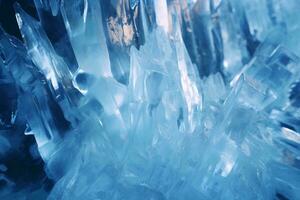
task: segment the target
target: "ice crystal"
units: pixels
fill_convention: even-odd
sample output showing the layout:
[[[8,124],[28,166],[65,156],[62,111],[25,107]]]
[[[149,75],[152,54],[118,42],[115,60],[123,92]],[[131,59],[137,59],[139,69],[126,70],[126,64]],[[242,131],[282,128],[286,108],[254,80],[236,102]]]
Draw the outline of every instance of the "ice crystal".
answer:
[[[34,0],[39,20],[29,15],[16,3],[14,7],[16,17],[23,41],[19,40],[0,29],[0,146],[1,196],[5,199],[47,199],[51,200],[88,199],[126,200],[149,199],[157,200],[234,199],[300,199],[300,114],[299,110],[300,46],[300,5],[298,0],[90,0]],[[30,152],[24,160],[29,163],[41,157],[46,176],[55,183],[53,188],[39,179],[30,185],[30,177],[21,188],[18,181],[11,178],[9,159],[10,153],[23,146],[28,138],[33,136],[35,140]]]

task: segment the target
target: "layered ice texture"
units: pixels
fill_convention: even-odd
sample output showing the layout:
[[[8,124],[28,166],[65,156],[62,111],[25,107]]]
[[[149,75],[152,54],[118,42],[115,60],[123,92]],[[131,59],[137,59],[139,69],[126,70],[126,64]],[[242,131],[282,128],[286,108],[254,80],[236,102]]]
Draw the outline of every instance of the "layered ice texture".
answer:
[[[16,17],[23,41],[17,39],[0,30],[0,162],[1,199],[98,200],[203,200],[266,199],[293,200],[300,199],[300,38],[300,0],[34,0],[39,20],[32,17],[15,4]],[[10,167],[6,161],[12,151],[21,147],[28,137],[33,137],[35,145],[24,160],[43,159],[45,174],[55,185],[45,190],[45,182],[38,179],[32,184],[29,179],[20,189],[17,180],[9,176]]]

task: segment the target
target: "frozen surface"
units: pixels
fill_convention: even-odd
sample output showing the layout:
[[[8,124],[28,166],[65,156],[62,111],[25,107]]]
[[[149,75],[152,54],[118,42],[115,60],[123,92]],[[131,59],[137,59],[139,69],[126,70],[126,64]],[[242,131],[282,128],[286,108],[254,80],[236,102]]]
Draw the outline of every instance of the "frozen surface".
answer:
[[[35,0],[39,21],[27,14],[18,3],[14,5],[16,18],[23,38],[22,42],[0,30],[0,180],[4,185],[0,191],[0,196],[6,199],[32,198],[55,200],[82,200],[130,200],[147,199],[152,200],[261,199],[300,200],[300,57],[300,22],[300,2],[296,0],[114,0]],[[19,188],[17,182],[8,176],[5,158],[15,148],[22,145],[23,139],[34,136],[35,145],[29,155],[36,159],[42,159],[46,176],[55,184],[51,190],[39,187]]]

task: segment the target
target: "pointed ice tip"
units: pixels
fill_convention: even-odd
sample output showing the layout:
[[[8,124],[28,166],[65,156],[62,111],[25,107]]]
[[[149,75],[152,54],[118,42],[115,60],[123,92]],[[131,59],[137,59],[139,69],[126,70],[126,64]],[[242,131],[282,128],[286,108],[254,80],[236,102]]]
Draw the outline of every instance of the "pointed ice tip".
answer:
[[[50,5],[51,11],[53,16],[57,16],[60,8],[60,5],[61,1],[59,0],[52,0],[51,2],[50,0]]]
[[[21,6],[17,1],[13,6],[15,11],[16,19],[20,30],[23,27],[24,23],[37,23],[37,20],[24,11]]]
[[[25,12],[22,8],[20,4],[17,2],[15,2],[13,6],[13,7],[15,11],[15,13],[24,13]]]
[[[15,3],[14,3],[13,7],[14,7],[16,19],[20,30],[21,28],[22,30],[23,22],[22,17],[23,19],[25,14],[26,14],[24,10],[23,10],[18,2],[17,2]]]

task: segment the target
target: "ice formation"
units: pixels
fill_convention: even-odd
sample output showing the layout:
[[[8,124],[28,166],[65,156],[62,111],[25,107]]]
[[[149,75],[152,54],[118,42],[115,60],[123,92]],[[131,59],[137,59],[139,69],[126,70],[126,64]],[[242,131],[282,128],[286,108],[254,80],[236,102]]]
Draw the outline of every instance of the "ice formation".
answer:
[[[300,199],[300,73],[300,11],[300,0],[60,0],[34,0],[39,20],[26,13],[18,3],[14,5],[16,16],[23,42],[0,30],[0,143],[1,199],[97,200],[201,200],[266,199],[293,200]],[[41,157],[45,165],[45,174],[55,183],[48,193],[43,187],[18,188],[8,175],[9,168],[4,159],[18,141],[21,147],[23,140],[19,142],[17,132],[26,137],[34,136],[38,151],[31,150],[32,157]]]

